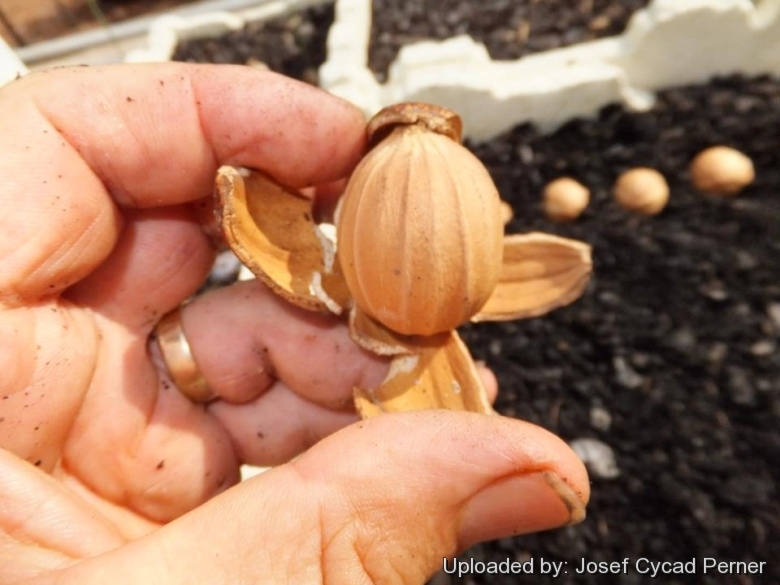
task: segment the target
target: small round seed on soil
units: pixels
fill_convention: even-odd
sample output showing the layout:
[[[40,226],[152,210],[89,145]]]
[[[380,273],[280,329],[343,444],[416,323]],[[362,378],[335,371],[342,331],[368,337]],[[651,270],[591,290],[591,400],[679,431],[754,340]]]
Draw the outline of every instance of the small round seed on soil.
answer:
[[[590,198],[590,191],[583,185],[570,177],[562,177],[551,182],[545,187],[543,195],[543,207],[545,215],[554,222],[570,222],[578,218],[588,205]]]
[[[514,218],[514,211],[511,205],[506,202],[502,200],[501,203],[501,210],[502,220],[505,226]]]
[[[741,152],[733,148],[725,146],[714,146],[701,151],[693,160],[690,168],[692,183],[700,191],[714,195],[729,196],[735,195],[755,180],[755,170],[752,160]]]
[[[658,214],[664,209],[668,202],[670,193],[668,183],[662,174],[655,169],[644,167],[637,167],[620,174],[614,186],[613,193],[617,203],[627,210],[649,216]]]

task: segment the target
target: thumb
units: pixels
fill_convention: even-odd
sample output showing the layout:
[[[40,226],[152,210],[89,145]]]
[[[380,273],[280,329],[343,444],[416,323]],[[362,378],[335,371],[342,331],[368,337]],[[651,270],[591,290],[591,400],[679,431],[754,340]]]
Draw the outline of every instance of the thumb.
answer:
[[[148,578],[198,576],[199,582],[224,582],[226,570],[234,582],[261,582],[420,583],[442,567],[442,560],[479,541],[548,529],[582,520],[589,495],[588,479],[582,463],[563,441],[541,428],[514,419],[448,411],[429,411],[387,415],[355,424],[328,437],[293,462],[238,485],[144,539],[87,564],[108,561],[112,555],[122,555],[125,567],[112,567],[135,582]]]
[[[321,564],[326,582],[362,582],[421,583],[442,567],[442,557],[454,555],[477,542],[549,529],[582,520],[589,495],[588,476],[581,461],[561,439],[539,427],[513,419],[447,411],[432,411],[383,416],[350,426],[306,454],[293,465],[305,484],[317,488],[323,544]]]

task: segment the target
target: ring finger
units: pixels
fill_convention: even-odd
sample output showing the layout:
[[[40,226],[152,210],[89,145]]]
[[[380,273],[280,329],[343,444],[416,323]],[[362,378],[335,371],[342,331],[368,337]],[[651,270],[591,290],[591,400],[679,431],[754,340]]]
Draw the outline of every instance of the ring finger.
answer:
[[[280,299],[259,281],[253,279],[210,292],[194,300],[181,310],[181,327],[212,396],[208,410],[217,417],[231,436],[242,461],[259,465],[273,465],[286,461],[330,433],[355,420],[352,399],[354,387],[371,388],[378,386],[387,375],[388,361],[361,349],[350,339],[347,327],[335,318],[299,309]],[[491,403],[495,399],[497,388],[495,377],[486,367],[479,366]]]
[[[275,380],[281,380],[287,388],[305,400],[331,410],[340,411],[351,409],[351,397],[354,386],[371,387],[380,384],[387,371],[387,361],[361,349],[351,341],[346,327],[338,319],[300,309],[280,299],[259,281],[252,280],[216,290],[196,298],[181,310],[182,326],[196,361],[214,398],[237,404],[253,401],[265,393]]]

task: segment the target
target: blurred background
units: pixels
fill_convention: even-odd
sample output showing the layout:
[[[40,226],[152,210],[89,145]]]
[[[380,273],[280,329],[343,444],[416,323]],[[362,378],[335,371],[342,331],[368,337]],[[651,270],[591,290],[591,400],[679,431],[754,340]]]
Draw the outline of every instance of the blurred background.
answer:
[[[192,4],[194,0],[35,0],[1,0],[0,5],[0,34],[11,47],[18,48],[59,37],[71,33],[88,30],[109,22],[117,22],[137,16],[159,13],[171,8],[187,4]]]

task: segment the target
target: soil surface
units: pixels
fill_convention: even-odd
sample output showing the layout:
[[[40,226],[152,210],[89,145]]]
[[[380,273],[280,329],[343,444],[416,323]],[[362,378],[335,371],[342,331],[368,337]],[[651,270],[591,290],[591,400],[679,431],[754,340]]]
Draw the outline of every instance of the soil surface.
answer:
[[[386,80],[388,68],[402,46],[422,40],[441,40],[466,33],[484,44],[493,59],[516,59],[528,54],[619,34],[623,31],[632,13],[648,4],[649,0],[482,0],[477,2],[458,0],[373,0],[374,14],[369,50],[369,66],[381,82]]]
[[[522,126],[488,143],[472,146],[517,214],[508,232],[547,231],[587,241],[593,246],[595,277],[587,293],[573,305],[532,321],[469,326],[462,332],[475,357],[486,360],[496,372],[502,389],[496,406],[501,413],[539,423],[567,440],[594,438],[613,449],[620,476],[606,479],[592,472],[592,498],[586,522],[575,527],[481,545],[467,552],[461,559],[568,561],[569,574],[559,578],[489,576],[459,580],[439,576],[436,583],[648,583],[634,570],[625,575],[576,575],[581,559],[595,562],[645,558],[666,561],[714,558],[726,561],[767,561],[763,576],[708,575],[665,576],[663,583],[780,583],[780,504],[777,497],[780,480],[780,142],[780,83],[767,79],[746,80],[734,77],[704,85],[661,92],[652,112],[632,115],[615,106],[604,109],[596,120],[573,121],[550,136],[540,136],[531,126]],[[705,196],[690,186],[688,164],[697,152],[716,143],[736,147],[754,159],[757,181],[734,199]],[[655,218],[637,217],[618,207],[610,193],[617,173],[635,166],[651,166],[664,174],[673,193],[667,209]],[[573,176],[591,189],[592,203],[577,223],[561,227],[546,221],[539,206],[543,185],[560,176]]]
[[[195,39],[179,43],[172,60],[181,61],[217,63],[250,64],[266,66],[270,69],[313,84],[318,84],[318,68],[325,62],[327,34],[334,19],[334,4],[323,4],[263,22],[250,23],[241,30],[216,38]]]

